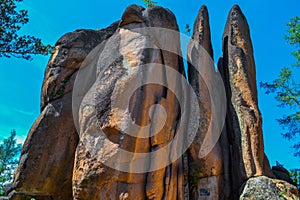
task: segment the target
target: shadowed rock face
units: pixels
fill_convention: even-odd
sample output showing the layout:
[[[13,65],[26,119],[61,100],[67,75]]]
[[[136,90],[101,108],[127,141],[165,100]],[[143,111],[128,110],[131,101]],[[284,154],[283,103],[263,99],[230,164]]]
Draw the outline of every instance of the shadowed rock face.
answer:
[[[97,31],[91,30],[78,30],[74,32],[66,34],[59,39],[55,45],[54,52],[50,59],[45,71],[45,75],[42,88],[41,101],[41,111],[46,107],[48,103],[53,101],[62,97],[66,94],[72,91],[74,81],[76,77],[76,73],[80,67],[82,63],[91,50],[95,48],[99,44],[113,34],[119,23],[115,23],[105,29]]]
[[[250,36],[249,27],[245,17],[238,6],[234,6],[230,11],[223,36],[223,57],[219,62],[219,67],[224,79],[224,84],[227,90],[227,121],[224,139],[228,138],[224,145],[225,153],[230,153],[230,163],[232,174],[231,178],[233,190],[233,194],[238,195],[239,188],[248,178],[258,176],[264,175],[272,176],[267,158],[264,154],[264,149],[262,129],[262,118],[258,106],[256,83],[256,75],[252,44]]]
[[[188,75],[189,81],[196,95],[195,100],[186,86],[177,22],[172,12],[161,7],[151,7],[146,10],[138,5],[130,5],[124,12],[121,20],[100,31],[80,30],[64,35],[58,42],[46,68],[41,97],[41,114],[33,125],[24,144],[21,157],[10,192],[10,200],[29,200],[33,197],[38,200],[51,199],[67,200],[72,199],[104,199],[139,200],[148,199],[165,200],[182,199],[240,199],[255,198],[257,194],[264,197],[268,194],[277,199],[279,191],[287,191],[287,197],[295,197],[299,194],[295,187],[281,180],[273,180],[268,160],[264,153],[261,116],[258,106],[255,67],[252,44],[248,24],[239,7],[235,6],[230,10],[223,37],[223,56],[219,61],[219,70],[223,78],[218,83],[214,66],[208,12],[204,5],[200,10],[194,24],[193,38],[188,47]],[[216,104],[223,105],[226,121],[220,137],[206,155],[200,154],[205,138],[214,139],[210,134],[210,126],[216,126],[213,109]],[[226,102],[213,101],[224,84],[226,92]],[[187,151],[185,141],[190,141],[190,127],[196,127],[195,134]],[[141,155],[157,152],[165,147],[165,150],[155,156],[146,158]],[[190,104],[199,103],[199,112]],[[176,72],[170,76],[167,68]],[[161,28],[172,30],[164,32]],[[122,107],[124,101],[127,107]]]
[[[27,199],[31,197],[38,199],[72,199],[72,175],[75,151],[78,143],[78,134],[75,127],[72,112],[72,88],[80,65],[91,50],[98,44],[111,35],[112,35],[118,24],[114,24],[106,29],[98,31],[86,30],[79,30],[75,32],[64,35],[55,45],[55,51],[51,58],[46,68],[41,97],[41,108],[42,112],[31,128],[23,147],[19,165],[16,171],[11,190],[11,199]]]
[[[190,197],[195,200],[199,195],[199,188],[209,188],[212,193],[213,194],[209,196],[213,199],[219,199],[220,194],[222,167],[222,153],[219,141],[213,148],[208,155],[200,159],[198,155],[205,137],[207,137],[209,127],[211,120],[211,101],[209,91],[203,76],[202,75],[206,75],[206,80],[210,81],[214,81],[212,77],[214,72],[213,51],[211,43],[210,28],[207,7],[202,6],[194,23],[194,29],[192,39],[188,47],[188,62],[189,60],[188,73],[189,81],[197,96],[200,109],[200,116],[199,127],[194,141],[189,149],[190,157],[190,163],[194,163],[189,168],[191,177],[195,177],[198,180],[194,187],[189,188],[191,192]],[[200,68],[201,73],[197,72],[196,67],[192,65],[195,64]]]

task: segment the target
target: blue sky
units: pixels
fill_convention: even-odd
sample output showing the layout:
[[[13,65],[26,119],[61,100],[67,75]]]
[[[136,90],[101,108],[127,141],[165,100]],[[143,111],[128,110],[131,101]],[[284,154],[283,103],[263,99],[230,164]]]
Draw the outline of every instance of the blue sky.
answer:
[[[207,5],[209,11],[213,45],[216,63],[221,53],[222,42],[221,38],[229,10],[235,4],[239,4],[246,17],[250,26],[255,56],[258,81],[271,81],[276,77],[281,67],[291,65],[295,60],[290,54],[292,49],[283,38],[286,31],[286,23],[293,17],[300,14],[300,0],[294,0],[239,0],[186,0],[182,1],[174,0],[157,0],[158,4],[169,9],[175,13],[181,30],[183,33],[187,22],[191,27],[201,5]],[[103,28],[120,19],[123,11],[129,4],[142,4],[142,0],[113,0],[109,1],[89,0],[85,1],[79,0],[54,0],[50,1],[26,0],[19,6],[29,10],[29,23],[22,28],[22,33],[29,34],[42,38],[44,42],[54,45],[57,40],[64,34],[81,28],[92,29],[98,29]],[[40,92],[45,69],[49,56],[36,56],[32,62],[19,59],[13,59],[0,58],[0,141],[9,135],[11,129],[16,129],[19,142],[24,140],[32,124],[39,114]],[[280,134],[281,130],[275,120],[283,114],[283,110],[278,107],[272,96],[266,96],[259,87],[259,104],[263,117],[263,128],[265,143],[265,150],[273,166],[276,160],[282,163],[288,168],[300,168],[299,161],[293,157],[293,151],[290,147],[291,143],[283,139]],[[298,73],[296,79],[300,78]]]

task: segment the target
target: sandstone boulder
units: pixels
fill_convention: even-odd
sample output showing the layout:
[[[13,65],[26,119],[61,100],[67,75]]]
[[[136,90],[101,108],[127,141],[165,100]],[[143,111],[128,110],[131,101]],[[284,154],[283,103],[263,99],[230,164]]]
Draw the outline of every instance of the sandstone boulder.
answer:
[[[46,69],[41,98],[41,108],[42,112],[31,128],[23,147],[19,164],[15,174],[13,183],[10,189],[10,199],[29,199],[32,197],[38,199],[72,199],[72,175],[75,151],[78,143],[78,134],[75,127],[72,112],[72,90],[75,78],[80,65],[88,54],[94,47],[113,33],[117,24],[115,24],[107,29],[98,31],[86,30],[79,30],[75,32],[66,34],[56,43],[55,52],[51,57]]]
[[[240,197],[240,200],[254,200],[258,199],[269,200],[281,200],[275,184],[274,184],[272,180],[264,176],[259,176],[261,177],[250,178],[247,182]]]
[[[132,200],[153,199],[183,199],[183,184],[184,186],[182,159],[170,160],[168,151],[155,157],[147,157],[146,154],[157,151],[168,145],[177,134],[178,119],[180,119],[182,112],[179,101],[173,92],[181,89],[180,77],[169,77],[163,65],[175,70],[182,76],[183,68],[181,57],[178,29],[175,17],[169,10],[159,7],[153,7],[146,10],[133,4],[126,9],[122,17],[119,27],[114,35],[108,39],[103,47],[99,47],[99,52],[91,55],[97,55],[94,60],[89,58],[93,64],[89,63],[80,70],[74,87],[81,89],[86,80],[92,80],[85,92],[79,91],[74,98],[82,99],[78,104],[78,121],[80,141],[76,151],[73,175],[73,193],[74,199],[128,199]],[[160,29],[151,30],[150,27],[168,28],[174,31],[169,34]],[[95,79],[87,77],[83,74],[96,75]],[[153,83],[154,79],[162,84],[167,82],[166,86]],[[88,72],[87,66],[97,66],[90,68],[94,72]],[[165,38],[172,38],[172,42],[167,42]],[[145,131],[145,127],[150,124],[150,129]],[[159,167],[162,163],[170,163],[165,166]],[[125,102],[125,108],[119,106]],[[164,112],[159,108],[163,106]]]
[[[145,9],[136,5],[131,5],[124,11],[121,20],[100,31],[88,30],[79,30],[65,35],[56,43],[55,50],[46,68],[41,97],[41,114],[33,125],[24,144],[20,161],[12,184],[9,190],[9,200],[29,200],[33,198],[38,200],[57,199],[61,200],[78,199],[118,199],[125,200],[164,199],[169,200],[228,199],[297,199],[298,191],[296,187],[280,179],[291,181],[287,178],[288,172],[278,168],[273,168],[273,172],[278,179],[274,179],[268,160],[264,152],[261,115],[258,106],[255,65],[249,28],[245,17],[237,5],[230,10],[223,37],[223,56],[218,62],[219,73],[214,68],[208,13],[206,6],[201,8],[195,21],[193,35],[188,48],[188,84],[185,76],[181,52],[180,37],[175,16],[170,10],[160,7],[152,7]]]
[[[240,197],[240,200],[252,200],[260,199],[273,200],[277,199],[279,200],[283,199],[290,200],[299,199],[299,196],[297,188],[293,185],[292,185],[285,181],[276,179],[271,179],[267,177],[263,176],[259,176],[261,177],[250,178],[246,183],[242,191],[242,193]]]
[[[41,111],[50,102],[60,98],[65,94],[71,92],[76,75],[76,74],[82,63],[91,50],[95,48],[99,44],[106,39],[112,35],[117,27],[118,21],[107,28],[98,31],[90,30],[77,30],[74,32],[68,33],[63,36],[59,39],[55,45],[54,52],[50,59],[46,69],[42,88],[41,101]]]

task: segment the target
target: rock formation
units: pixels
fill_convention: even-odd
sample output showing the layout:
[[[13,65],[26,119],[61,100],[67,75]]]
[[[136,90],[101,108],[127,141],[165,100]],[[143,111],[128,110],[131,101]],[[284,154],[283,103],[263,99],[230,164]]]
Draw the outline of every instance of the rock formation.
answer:
[[[227,95],[227,112],[226,127],[224,131],[225,137],[227,141],[223,142],[226,146],[222,148],[226,151],[225,153],[230,154],[231,172],[224,172],[227,174],[232,174],[231,180],[232,182],[232,190],[233,194],[237,194],[242,184],[249,178],[264,175],[272,176],[268,160],[264,154],[264,149],[262,129],[262,118],[258,106],[256,82],[256,77],[255,64],[253,54],[253,49],[250,34],[249,27],[245,17],[238,6],[234,6],[230,11],[223,36],[223,57],[219,62],[219,69],[223,76]]]
[[[183,69],[181,58],[178,28],[175,17],[170,11],[159,7],[154,7],[144,11],[143,7],[131,6],[125,10],[118,29],[114,35],[108,39],[104,48],[100,50],[99,62],[95,68],[96,80],[84,96],[79,109],[79,127],[80,141],[76,151],[73,178],[73,191],[74,199],[134,199],[138,200],[147,199],[183,199],[183,193],[182,162],[180,158],[168,166],[146,173],[140,173],[168,158],[158,158],[140,163],[138,170],[134,163],[140,153],[154,152],[170,143],[177,133],[176,127],[181,114],[179,103],[172,91],[163,86],[152,83],[145,84],[152,81],[154,76],[162,83],[168,83],[168,87],[175,88],[180,88],[180,79],[173,77],[172,83],[165,74],[165,69],[159,66],[164,64],[182,73]],[[136,124],[142,127],[148,125],[151,120],[163,120],[163,115],[158,108],[153,108],[157,103],[165,108],[167,118],[164,125],[159,129],[159,123],[152,123],[149,131],[144,131],[140,128],[135,132],[134,128],[128,125],[133,118]],[[174,43],[166,44],[159,34],[149,31],[146,36],[143,30],[147,27],[159,27],[173,30],[177,35],[168,34],[164,37],[174,38]],[[113,99],[127,99],[127,95],[131,96],[129,109],[114,105]],[[176,53],[167,52],[159,48],[160,46]],[[104,130],[102,134],[96,134],[98,129]],[[141,86],[131,90],[132,86],[136,87],[141,82]],[[125,154],[125,151],[132,152],[132,155]],[[94,148],[98,151],[93,155]],[[122,169],[116,171],[118,167]],[[147,137],[140,136],[145,134]],[[156,134],[154,130],[158,130]]]
[[[240,200],[256,199],[273,200],[277,200],[286,199],[290,200],[295,199],[299,199],[299,196],[298,191],[296,187],[284,181],[275,179],[271,179],[267,177],[263,176],[259,176],[259,177],[250,178],[246,183],[242,193],[240,197]]]
[[[10,193],[11,199],[30,199],[31,196],[37,199],[72,199],[72,175],[76,148],[79,140],[72,115],[72,88],[79,68],[89,52],[105,39],[114,33],[118,25],[117,23],[105,29],[99,31],[87,30],[79,30],[65,35],[55,44],[55,51],[50,60],[46,68],[41,97],[41,114],[35,122],[30,130],[23,147],[20,160],[19,165],[15,173],[14,180]]]
[[[227,115],[225,124],[221,139],[223,157],[230,159],[223,159],[224,170],[223,185],[223,194],[226,199],[280,199],[279,194],[285,188],[288,200],[298,196],[297,188],[284,181],[269,178],[275,178],[271,170],[268,159],[264,153],[264,149],[262,127],[262,117],[258,105],[256,79],[256,72],[249,27],[245,17],[238,6],[234,6],[229,13],[223,36],[223,56],[219,61],[218,66],[223,78],[226,89],[227,97]],[[284,182],[286,186],[280,188],[276,183]]]
[[[208,82],[213,82],[216,87],[222,88],[223,83],[215,81],[212,77],[216,73],[214,69],[213,54],[210,32],[209,20],[207,8],[204,5],[200,10],[194,24],[194,29],[192,38],[188,47],[188,59],[189,63],[188,70],[188,77],[190,83],[197,95],[200,109],[200,116],[199,127],[195,138],[189,149],[190,157],[190,163],[192,163],[189,167],[190,175],[191,179],[197,179],[196,183],[191,183],[191,185],[195,185],[195,187],[190,187],[190,197],[195,200],[200,194],[200,189],[209,189],[211,193],[210,197],[213,199],[219,199],[221,194],[220,194],[223,170],[222,163],[222,152],[219,140],[208,154],[202,158],[199,158],[199,153],[205,137],[208,137],[209,131],[208,131],[212,118],[210,91],[207,85]],[[225,101],[224,103],[224,109],[226,106]]]
[[[206,7],[201,8],[195,21],[193,35],[188,48],[188,80],[195,95],[188,89],[181,51],[179,31],[175,16],[170,10],[160,7],[151,7],[146,10],[138,5],[131,5],[124,12],[121,20],[102,30],[79,30],[65,35],[55,44],[55,52],[51,57],[47,66],[41,94],[41,114],[33,125],[24,144],[20,161],[11,187],[8,192],[11,200],[43,199],[66,200],[120,199],[125,200],[162,199],[244,199],[267,198],[278,199],[281,191],[285,191],[286,198],[296,198],[298,192],[296,188],[285,181],[275,179],[264,152],[262,126],[262,119],[258,106],[255,65],[249,27],[243,14],[238,6],[234,6],[229,14],[223,37],[223,55],[218,65],[221,76],[214,69],[208,12]]]

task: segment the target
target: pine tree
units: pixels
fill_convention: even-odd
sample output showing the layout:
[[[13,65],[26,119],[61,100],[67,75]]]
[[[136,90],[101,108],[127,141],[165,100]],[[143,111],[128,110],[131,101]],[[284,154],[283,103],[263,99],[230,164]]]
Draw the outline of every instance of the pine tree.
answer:
[[[300,63],[300,23],[299,16],[291,19],[287,25],[288,29],[285,38],[296,50],[291,54],[295,57],[296,61],[294,65],[289,67],[283,67],[280,72],[279,77],[270,83],[260,83],[260,86],[265,89],[265,94],[274,94],[276,99],[279,103],[279,107],[285,108],[289,109],[289,114],[283,116],[277,120],[279,124],[285,132],[281,134],[286,138],[290,140],[295,140],[300,133],[300,81],[299,77]],[[298,140],[293,146],[295,149],[295,156],[300,158],[300,143]]]
[[[38,54],[47,55],[53,48],[49,45],[44,45],[40,39],[33,36],[25,35],[20,36],[18,32],[21,28],[24,25],[29,22],[28,14],[28,10],[17,10],[17,3],[24,1],[22,0],[1,0],[0,9],[0,57],[5,57],[9,58],[11,57],[22,58],[28,60],[32,58],[31,56]]]
[[[10,135],[6,140],[5,138],[2,144],[0,144],[0,196],[4,195],[4,189],[5,185],[10,183],[12,180],[14,171],[18,163],[18,157],[21,151],[21,144],[17,144],[16,138],[16,131],[12,130]]]
[[[157,3],[152,0],[143,0],[144,5],[147,7],[152,7],[156,6]]]

